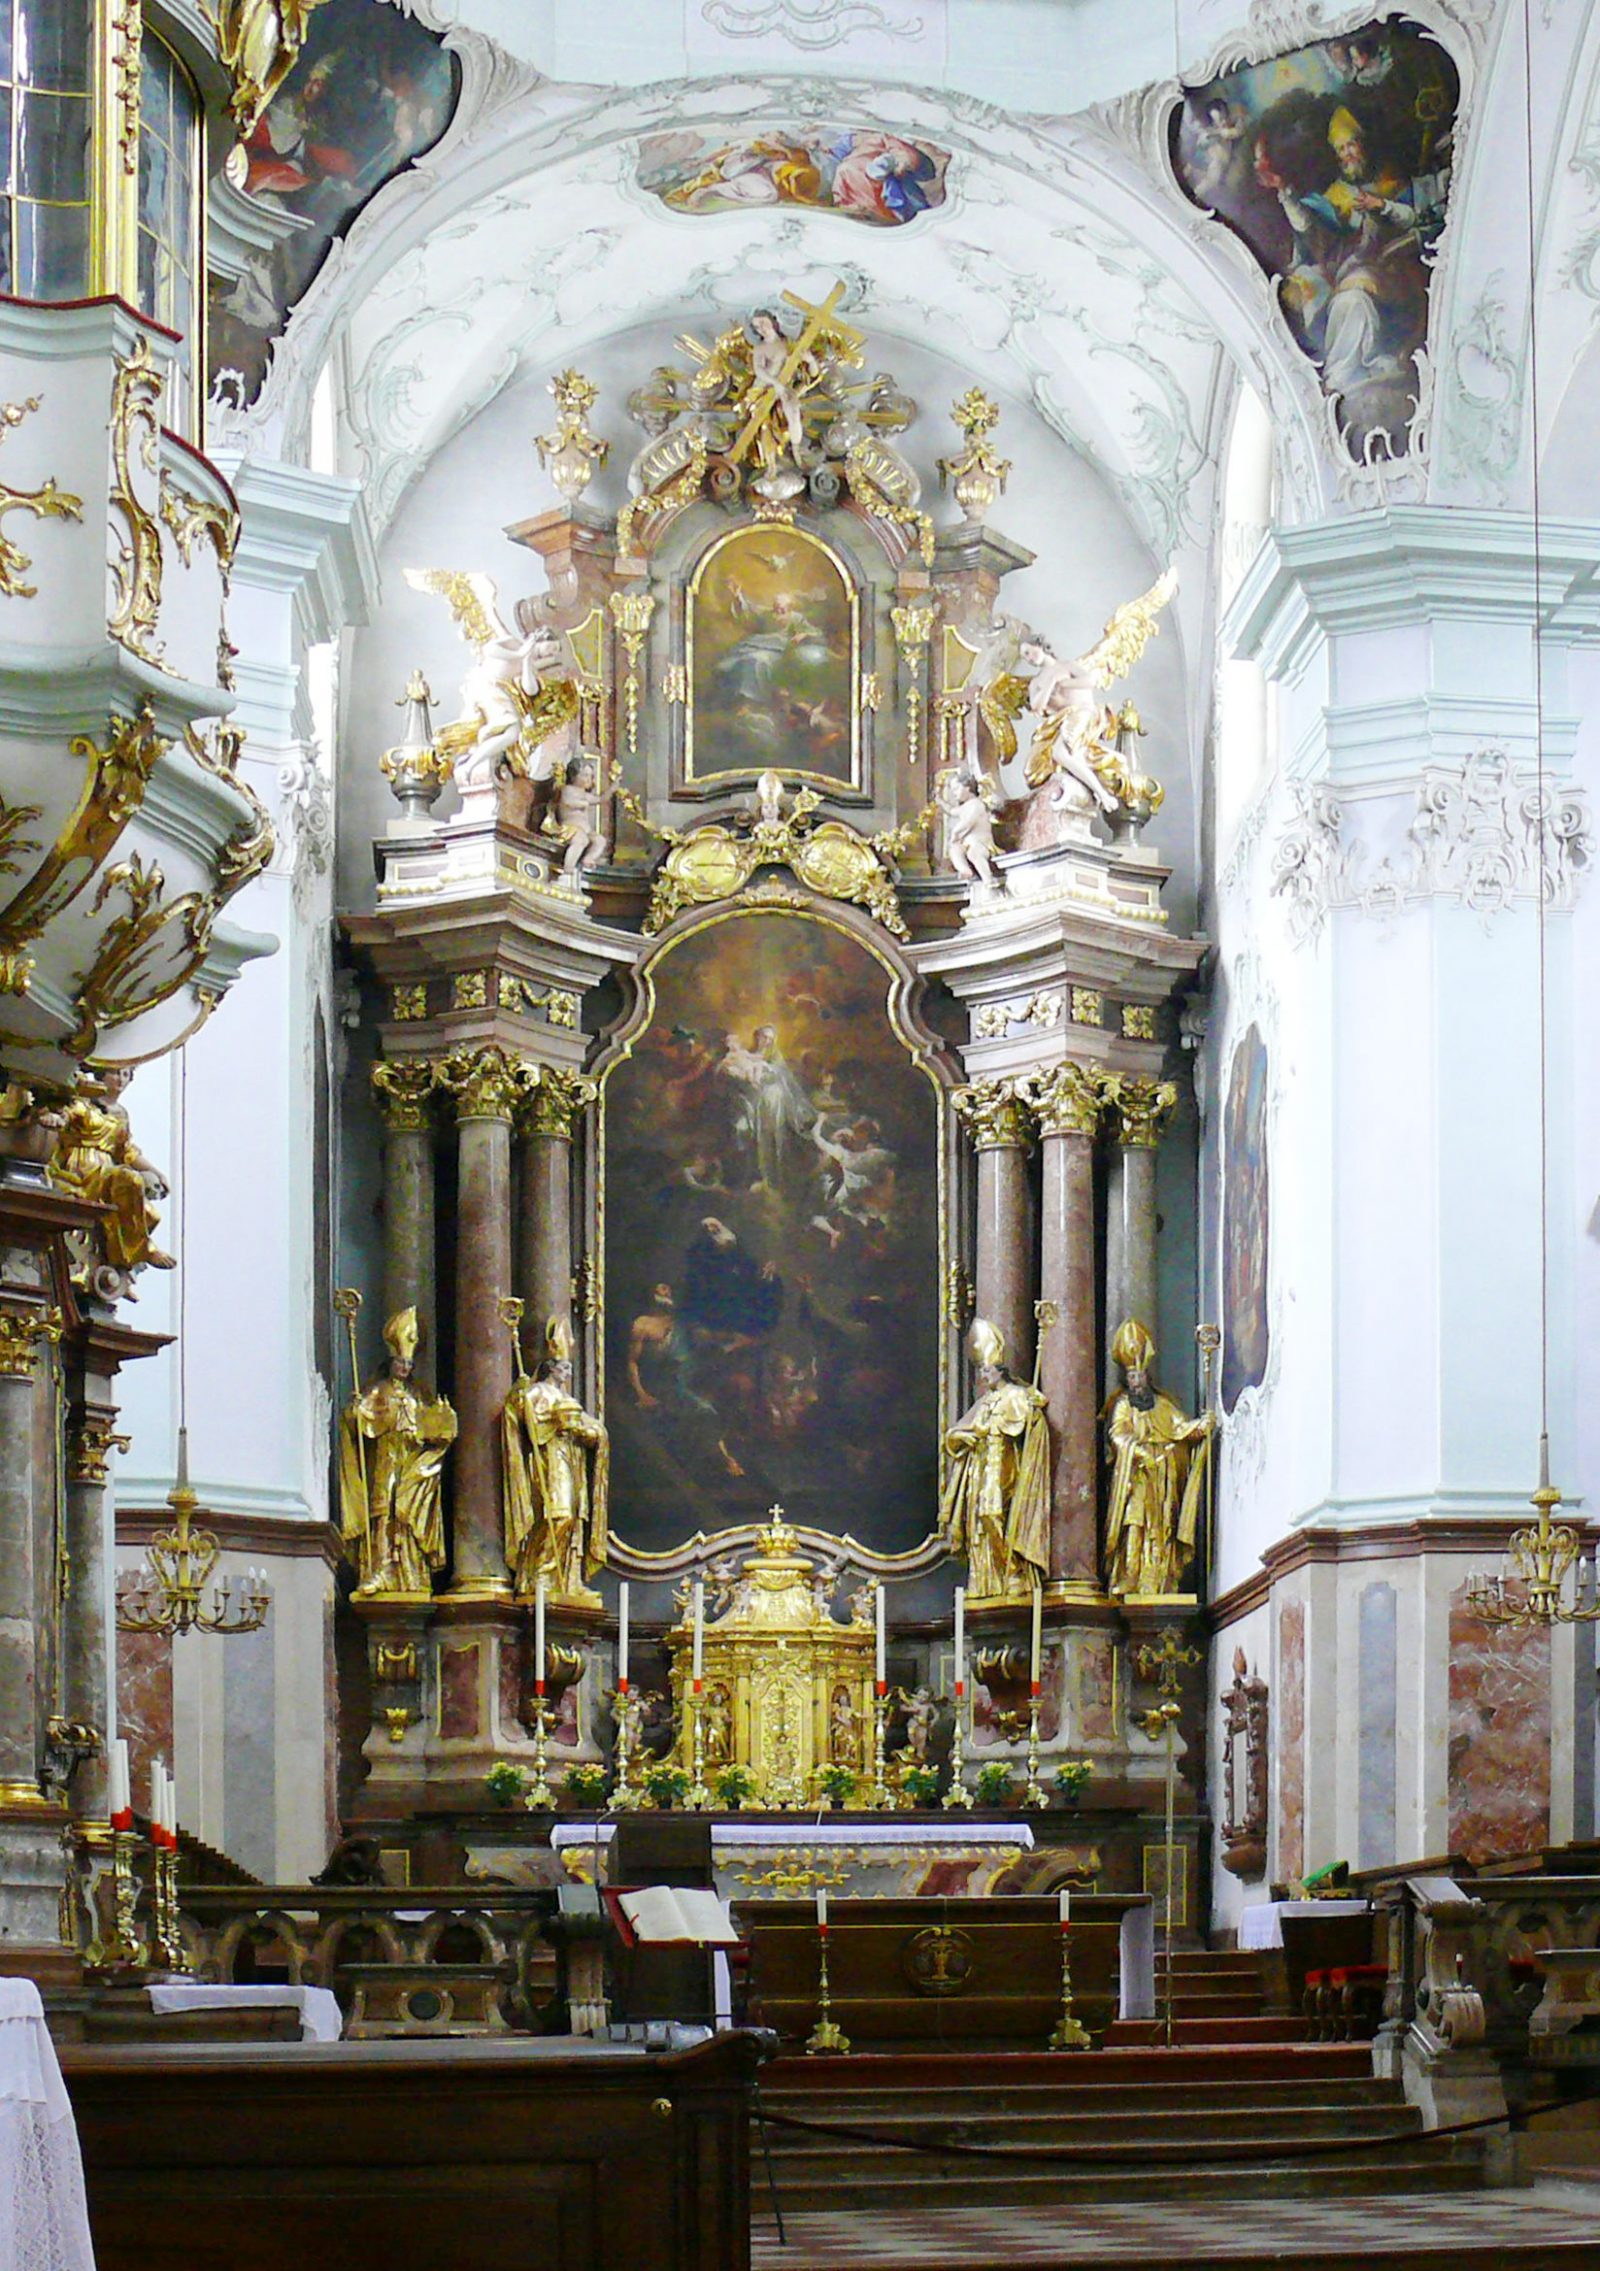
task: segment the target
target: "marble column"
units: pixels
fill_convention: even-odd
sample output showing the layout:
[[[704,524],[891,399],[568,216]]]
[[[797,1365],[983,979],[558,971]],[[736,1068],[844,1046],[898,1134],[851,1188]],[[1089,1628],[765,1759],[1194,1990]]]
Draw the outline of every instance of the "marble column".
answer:
[[[1123,1322],[1132,1317],[1144,1324],[1154,1338],[1158,1329],[1156,1158],[1161,1135],[1177,1103],[1177,1089],[1174,1083],[1118,1074],[1107,1082],[1108,1119],[1115,1143],[1108,1194],[1105,1321],[1107,1381],[1115,1377],[1109,1354],[1110,1344]]]
[[[1031,1078],[1026,1094],[1037,1119],[1042,1147],[1041,1302],[1051,1304],[1055,1314],[1044,1339],[1039,1369],[1054,1447],[1050,1561],[1050,1584],[1099,1592],[1096,1315],[1094,1141],[1104,1101],[1105,1080],[1096,1070],[1069,1061]]]
[[[456,1263],[455,1400],[459,1429],[454,1456],[453,1593],[459,1597],[500,1597],[509,1591],[503,1544],[500,1418],[514,1378],[512,1344],[498,1305],[512,1290],[511,1211],[511,1128],[526,1083],[526,1069],[497,1045],[452,1050],[441,1068],[441,1081],[454,1097],[458,1128]]]
[[[127,1439],[115,1436],[116,1411],[102,1400],[106,1383],[90,1379],[67,1427],[64,1505],[64,1546],[71,1581],[62,1607],[60,1639],[63,1717],[94,1728],[107,1738],[110,1637],[106,1625],[107,1484],[112,1446]],[[72,1810],[81,1822],[104,1823],[108,1817],[107,1761],[104,1749],[81,1761],[71,1783]]]
[[[995,1325],[1005,1342],[1008,1364],[1024,1376],[1032,1366],[1034,1270],[1028,1162],[1034,1131],[1027,1107],[1011,1081],[987,1077],[957,1092],[953,1101],[977,1152],[977,1213],[975,1315]]]
[[[518,1239],[519,1282],[526,1304],[525,1347],[531,1365],[553,1318],[570,1325],[575,1260],[572,1221],[572,1145],[584,1112],[595,1099],[595,1082],[566,1068],[544,1067],[524,1111]]]
[[[49,1612],[39,1593],[54,1577],[39,1569],[36,1548],[36,1480],[35,1409],[38,1342],[59,1339],[60,1319],[55,1311],[0,1311],[0,1938],[17,1946],[50,1947],[58,1943],[65,1860],[61,1841],[66,1812],[43,1797],[38,1780],[44,1725],[53,1699],[39,1693],[41,1614]]]
[[[409,1306],[416,1307],[419,1323],[420,1368],[423,1378],[437,1378],[437,1306],[434,1173],[431,1104],[439,1082],[436,1068],[424,1059],[401,1058],[377,1061],[371,1069],[372,1086],[384,1124],[384,1322]]]

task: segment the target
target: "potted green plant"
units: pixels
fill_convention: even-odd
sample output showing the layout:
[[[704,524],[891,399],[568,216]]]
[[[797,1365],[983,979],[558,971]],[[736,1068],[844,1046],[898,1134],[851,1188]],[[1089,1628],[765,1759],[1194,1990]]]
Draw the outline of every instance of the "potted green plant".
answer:
[[[525,1768],[510,1761],[500,1760],[492,1764],[485,1777],[485,1786],[492,1800],[498,1805],[510,1806],[526,1788],[528,1778]]]
[[[644,1777],[644,1786],[650,1800],[658,1809],[669,1810],[683,1798],[690,1786],[690,1776],[680,1767],[664,1763],[651,1767]]]
[[[978,1801],[982,1806],[996,1808],[1006,1805],[1011,1797],[1015,1779],[1014,1769],[1009,1763],[1001,1761],[989,1761],[980,1766],[975,1777],[975,1790]]]
[[[937,1799],[939,1779],[936,1769],[925,1766],[911,1766],[906,1769],[902,1779],[901,1788],[914,1807],[931,1807]]]
[[[608,1776],[603,1765],[591,1762],[574,1764],[567,1771],[564,1778],[564,1793],[573,1806],[586,1810],[599,1810],[606,1799]]]
[[[756,1795],[757,1785],[753,1773],[746,1767],[731,1763],[717,1770],[713,1778],[713,1791],[719,1805],[727,1809],[741,1808]]]
[[[856,1794],[859,1778],[855,1769],[836,1763],[831,1763],[822,1768],[817,1778],[819,1792],[831,1806],[846,1807]]]
[[[1095,1771],[1093,1761],[1085,1758],[1063,1760],[1056,1766],[1054,1779],[1065,1804],[1070,1807],[1077,1804],[1083,1790]]]

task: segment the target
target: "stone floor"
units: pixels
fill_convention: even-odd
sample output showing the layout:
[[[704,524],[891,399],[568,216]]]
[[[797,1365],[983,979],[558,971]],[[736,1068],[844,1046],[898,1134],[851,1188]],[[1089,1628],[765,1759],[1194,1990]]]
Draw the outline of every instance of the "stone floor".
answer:
[[[1600,2264],[1600,2185],[1546,2179],[1525,2190],[1316,2201],[1311,2199],[1187,2205],[1149,2200],[1090,2208],[936,2208],[915,2216],[800,2214],[787,2218],[788,2245],[780,2246],[770,2216],[759,2214],[754,2228],[753,2271],[1011,2271],[1097,2271],[1136,2264],[1150,2271],[1196,2264],[1245,2271],[1292,2264],[1312,2271],[1350,2271],[1369,2262],[1393,2271],[1562,2271]],[[757,2207],[764,2208],[758,2165],[755,2174]]]

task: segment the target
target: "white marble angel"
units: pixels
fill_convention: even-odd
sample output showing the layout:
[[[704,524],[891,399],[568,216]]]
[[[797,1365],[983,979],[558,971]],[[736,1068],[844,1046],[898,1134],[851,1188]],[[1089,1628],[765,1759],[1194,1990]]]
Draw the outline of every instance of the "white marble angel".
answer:
[[[952,766],[941,769],[935,781],[935,798],[944,816],[943,857],[955,874],[967,880],[992,885],[997,882],[993,808],[999,794],[991,778]]]
[[[1095,646],[1077,658],[1063,661],[1042,639],[1026,638],[1020,644],[1020,658],[1034,668],[1025,703],[1035,722],[1025,775],[1035,790],[1056,779],[1056,806],[1114,812],[1119,804],[1119,790],[1107,774],[1115,757],[1115,726],[1101,697],[1103,690],[1127,674],[1158,627],[1159,614],[1176,590],[1176,572],[1169,567],[1146,593],[1115,611]]]
[[[509,629],[499,616],[495,583],[487,574],[435,569],[410,570],[406,581],[447,600],[456,627],[474,654],[461,686],[462,716],[435,735],[436,746],[453,757],[456,781],[464,793],[489,788],[502,768],[537,782],[563,776],[575,742],[579,697],[561,633],[542,623],[522,633]]]

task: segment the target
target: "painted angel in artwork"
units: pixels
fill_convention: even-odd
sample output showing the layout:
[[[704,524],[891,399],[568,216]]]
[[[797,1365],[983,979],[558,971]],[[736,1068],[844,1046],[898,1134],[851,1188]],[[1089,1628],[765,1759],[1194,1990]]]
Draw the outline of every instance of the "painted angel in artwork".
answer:
[[[1057,808],[1115,812],[1121,799],[1116,779],[1116,722],[1102,699],[1103,691],[1128,673],[1157,629],[1160,614],[1176,589],[1176,573],[1170,567],[1143,596],[1117,609],[1094,647],[1073,660],[1062,660],[1042,639],[1026,638],[1020,644],[1020,658],[1034,668],[1025,703],[1035,723],[1026,769],[1027,783],[1037,791],[1054,779]]]
[[[561,634],[543,623],[522,634],[508,628],[499,616],[495,583],[487,574],[431,569],[406,571],[409,584],[446,599],[455,625],[474,654],[461,686],[462,715],[435,735],[436,746],[454,759],[455,778],[464,792],[489,787],[503,770],[539,783],[562,777],[573,751],[579,707],[578,690]]]

